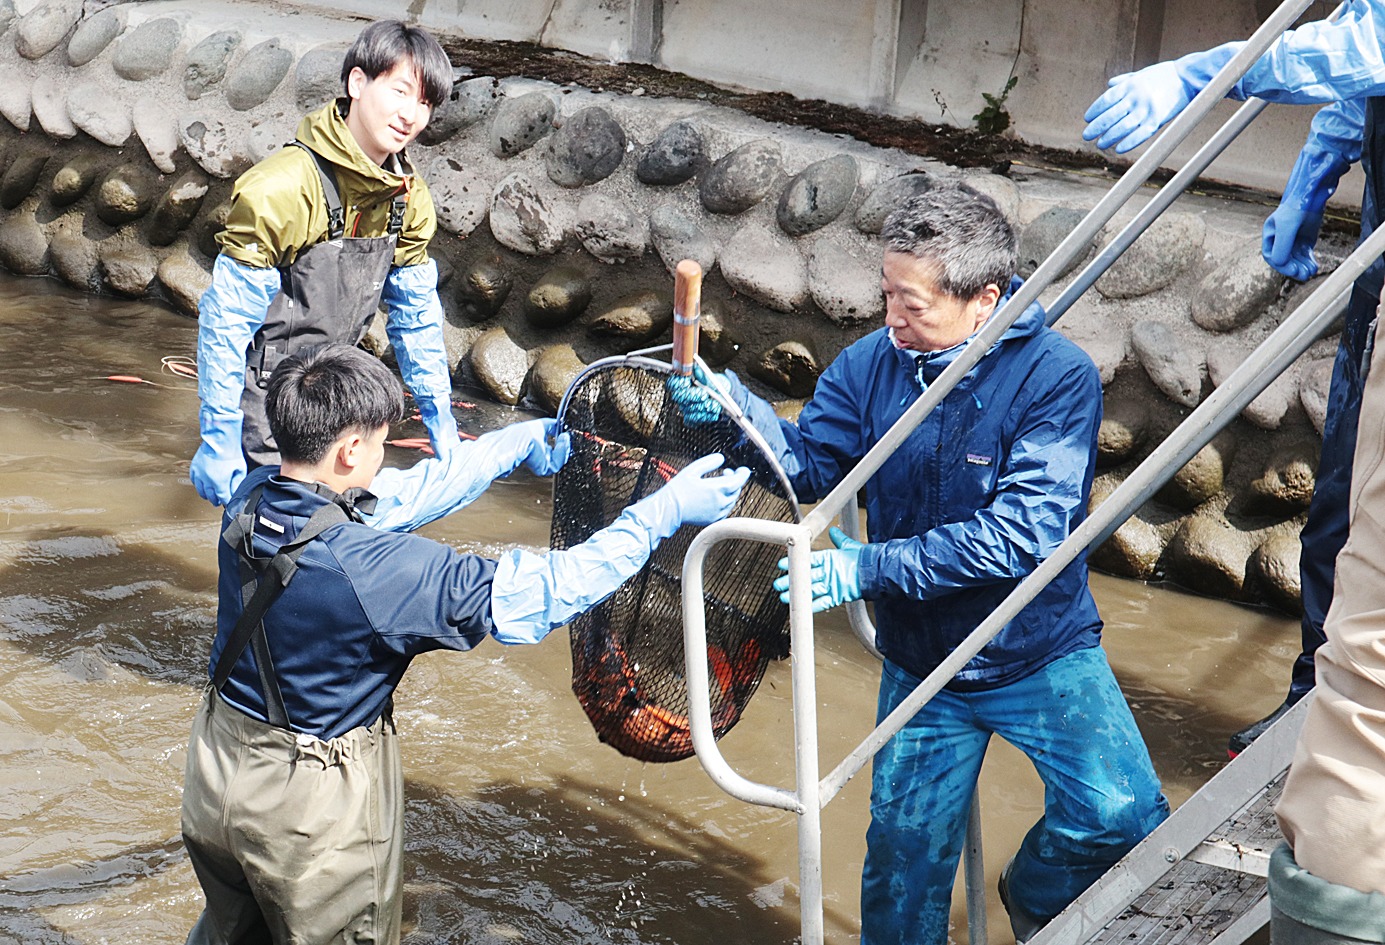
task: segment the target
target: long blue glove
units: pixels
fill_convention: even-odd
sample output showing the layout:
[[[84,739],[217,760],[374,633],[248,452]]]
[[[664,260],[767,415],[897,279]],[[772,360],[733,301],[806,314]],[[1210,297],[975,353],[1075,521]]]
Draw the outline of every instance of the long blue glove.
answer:
[[[537,476],[550,476],[559,471],[565,463],[570,453],[570,434],[566,432],[559,433],[558,421],[546,418],[512,424],[483,435],[476,443],[495,453],[499,477],[507,475],[521,465]]]
[[[693,461],[658,491],[624,510],[614,523],[574,548],[538,555],[517,549],[500,559],[492,581],[491,606],[495,629],[492,636],[505,643],[535,643],[553,629],[600,603],[643,567],[653,550],[683,524],[706,525],[725,517],[732,509],[751,471],[742,468],[706,478],[702,477],[720,468],[724,457],[714,454]]]
[[[431,260],[419,265],[391,268],[381,297],[388,313],[386,328],[404,382],[412,392],[435,453],[441,455],[451,451],[459,442],[456,420],[451,411],[451,382],[442,326],[444,315],[436,290],[437,280],[436,262]]]
[[[384,531],[411,531],[466,506],[480,496],[495,479],[508,475],[522,464],[538,475],[553,475],[564,465],[570,452],[570,434],[558,432],[558,422],[549,418],[514,424],[482,435],[478,440],[460,442],[458,448],[445,455],[423,459],[407,469],[381,468],[369,489],[378,498],[373,511],[365,515],[365,523]]]
[[[694,362],[693,377],[671,375],[665,383],[671,399],[679,409],[685,422],[690,426],[706,425],[720,420],[723,410],[722,405],[708,390],[713,389],[724,397],[732,399],[734,387],[732,379],[726,375],[708,371],[699,363]]]
[[[834,527],[828,531],[836,549],[815,551],[811,556],[811,568],[812,612],[817,613],[862,598],[860,575],[860,557],[864,544],[848,537],[841,529]],[[773,586],[784,603],[789,603],[788,557],[779,560],[779,567],[786,573],[774,581]]]
[[[190,465],[190,478],[200,497],[216,505],[225,505],[247,472],[241,448],[242,413],[239,405],[243,394],[246,352],[280,287],[280,271],[246,266],[221,253],[215,261],[211,284],[199,302],[197,359],[198,363],[199,423],[202,442]]]
[[[1115,146],[1116,153],[1125,153],[1145,142],[1161,127],[1180,113],[1244,44],[1236,41],[1206,51],[1192,53],[1173,61],[1161,62],[1135,72],[1119,75],[1109,80],[1109,89],[1085,111],[1084,120],[1089,123],[1083,131],[1083,140],[1096,140],[1101,150]]]
[[[1310,142],[1300,153],[1288,180],[1279,206],[1264,224],[1262,239],[1262,254],[1266,263],[1281,273],[1299,281],[1305,281],[1318,273],[1318,267],[1313,251],[1321,226],[1326,202],[1335,191],[1338,181],[1349,165],[1337,154],[1315,148]]]

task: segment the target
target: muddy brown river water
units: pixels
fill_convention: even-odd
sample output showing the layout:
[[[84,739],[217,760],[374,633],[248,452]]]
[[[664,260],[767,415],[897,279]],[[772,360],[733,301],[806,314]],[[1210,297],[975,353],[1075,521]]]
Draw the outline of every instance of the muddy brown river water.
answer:
[[[161,356],[193,355],[196,323],[148,304],[82,297],[45,281],[4,278],[0,284],[0,944],[180,943],[200,909],[200,892],[178,840],[178,813],[186,736],[201,689],[214,612],[218,513],[198,498],[186,478],[196,441],[195,382],[159,372]],[[721,793],[693,759],[670,765],[640,765],[599,744],[570,690],[568,644],[560,631],[539,646],[507,648],[491,642],[468,654],[431,654],[415,662],[396,698],[407,784],[406,943],[791,943],[799,934],[796,834],[792,815],[746,805]],[[1110,655],[1175,805],[1220,768],[1227,734],[1279,704],[1296,647],[1297,627],[1288,617],[1094,575]],[[879,670],[835,613],[819,619],[818,678],[824,771],[871,728]],[[492,554],[515,543],[539,550],[548,542],[549,484],[521,472],[424,534],[463,550]],[[992,942],[1011,941],[994,889],[995,876],[1043,806],[1039,781],[1019,754],[997,742],[986,764],[982,786]],[[854,943],[869,780],[863,773],[823,812],[827,941]],[[776,664],[723,750],[735,768],[754,780],[790,787],[793,773],[791,699],[787,664]],[[480,404],[458,411],[463,429],[476,433],[521,417],[503,408]],[[111,374],[141,376],[155,384],[108,382]],[[966,940],[959,888],[955,938]],[[395,450],[391,462],[411,463],[417,454]]]

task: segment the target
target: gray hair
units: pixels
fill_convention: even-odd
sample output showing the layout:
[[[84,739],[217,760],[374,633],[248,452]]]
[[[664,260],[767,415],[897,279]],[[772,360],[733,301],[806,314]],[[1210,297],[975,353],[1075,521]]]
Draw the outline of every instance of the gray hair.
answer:
[[[962,183],[949,183],[911,198],[889,214],[880,233],[888,251],[908,254],[934,263],[938,271],[935,277],[939,290],[954,298],[969,300],[976,297],[990,284],[998,285],[1003,295],[1018,267],[1017,239],[1013,228],[991,198]]]

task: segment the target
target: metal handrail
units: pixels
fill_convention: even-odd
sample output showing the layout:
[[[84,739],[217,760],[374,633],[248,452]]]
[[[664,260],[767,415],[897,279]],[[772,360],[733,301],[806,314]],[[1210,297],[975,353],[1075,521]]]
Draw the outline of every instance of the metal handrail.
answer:
[[[690,725],[696,755],[713,780],[735,797],[799,812],[801,942],[820,945],[823,938],[821,867],[821,810],[882,746],[1066,566],[1091,544],[1111,533],[1323,332],[1346,299],[1353,281],[1385,247],[1385,229],[1364,243],[1215,391],[1028,578],[825,778],[819,781],[810,577],[810,546],[913,431],[1111,219],[1244,74],[1308,6],[1311,0],[1285,0],[1003,306],[990,317],[982,330],[824,499],[796,527],[745,519],[726,520],[707,527],[693,540],[683,566],[685,650]],[[724,759],[712,733],[701,574],[707,551],[717,542],[734,538],[778,542],[787,546],[797,781],[793,792],[753,782],[738,775]],[[1167,200],[1162,191],[1073,282],[1086,284],[1060,299],[1055,321],[1262,109],[1253,103],[1243,107],[1193,159],[1206,162],[1196,171],[1175,176]],[[974,911],[976,878],[980,860],[968,863],[968,905]],[[848,535],[857,526],[854,509]]]

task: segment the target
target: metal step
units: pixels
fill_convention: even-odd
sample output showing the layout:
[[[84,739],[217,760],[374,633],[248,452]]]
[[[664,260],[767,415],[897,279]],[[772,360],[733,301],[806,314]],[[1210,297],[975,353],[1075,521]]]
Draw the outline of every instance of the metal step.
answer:
[[[1273,813],[1312,694],[1297,704],[1179,808],[1169,818],[1029,942],[1036,945],[1238,945],[1269,922],[1266,877],[1269,855],[1282,839]]]

